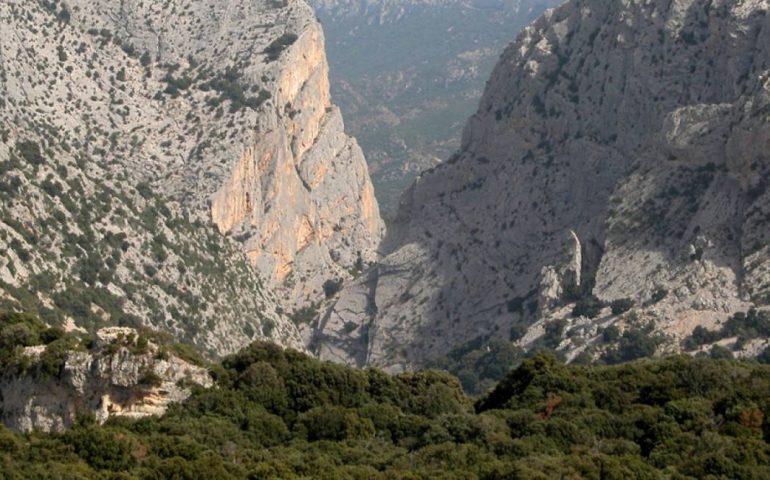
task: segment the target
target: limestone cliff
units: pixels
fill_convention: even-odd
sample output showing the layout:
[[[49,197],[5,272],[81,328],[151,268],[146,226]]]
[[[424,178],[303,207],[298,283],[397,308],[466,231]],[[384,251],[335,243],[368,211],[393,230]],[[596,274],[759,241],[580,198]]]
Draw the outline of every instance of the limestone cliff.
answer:
[[[174,65],[179,72],[166,74],[189,83],[183,93],[163,103],[167,112],[188,130],[179,148],[180,161],[162,168],[157,188],[208,212],[221,233],[235,237],[270,287],[277,289],[285,307],[294,307],[318,300],[323,281],[346,276],[360,256],[364,262],[372,261],[384,229],[364,158],[355,140],[345,134],[339,109],[331,104],[323,33],[310,7],[300,0],[245,2],[241,0],[192,2],[179,0],[172,2],[72,3],[75,11],[84,13],[82,22],[94,22],[124,33],[133,47],[148,52],[162,65]],[[174,18],[176,28],[170,29],[162,22]],[[230,107],[226,114],[211,105],[226,106]]]
[[[2,203],[0,229],[0,308],[38,312],[51,324],[71,322],[92,331],[107,325],[151,325],[220,355],[233,352],[255,338],[267,339],[302,349],[300,334],[284,312],[322,297],[321,286],[328,279],[346,278],[354,265],[373,260],[383,228],[364,160],[354,140],[345,135],[340,113],[330,102],[322,32],[309,7],[299,0],[110,1],[72,0],[44,3],[15,0],[0,3],[0,159]]]
[[[163,414],[171,402],[181,402],[190,396],[192,386],[211,387],[214,383],[206,369],[183,359],[139,334],[136,330],[124,328],[110,328],[99,330],[93,347],[89,350],[62,351],[57,373],[42,374],[36,364],[46,353],[46,345],[26,347],[22,354],[27,365],[26,371],[18,372],[6,365],[0,380],[1,421],[7,426],[18,431],[60,431],[69,426],[82,414],[92,413],[100,424],[112,417],[120,416],[134,418]]]
[[[634,322],[649,323],[666,338],[662,350],[677,351],[694,326],[715,327],[733,313],[766,304],[770,262],[765,218],[770,207],[766,181],[770,172],[770,35],[767,0],[729,1],[673,0],[635,1],[573,0],[549,12],[521,34],[500,59],[476,113],[467,124],[461,150],[446,163],[422,174],[402,200],[399,221],[386,244],[391,254],[364,278],[344,291],[337,304],[320,320],[315,347],[323,358],[400,369],[416,367],[474,338],[509,338],[524,347],[535,346],[551,322],[562,320],[564,327],[556,347],[573,355],[587,348],[601,348],[601,329],[616,322],[622,329]],[[613,315],[607,307],[594,320],[572,315],[575,297],[593,294],[606,302],[626,298],[638,307],[628,315]]]
[[[259,116],[255,129],[255,139],[248,144],[229,177],[212,198],[212,217],[221,232],[236,235],[243,241],[249,258],[283,295],[288,305],[299,306],[318,300],[324,281],[347,276],[358,260],[369,262],[376,259],[376,249],[384,230],[363,154],[354,139],[346,135],[340,110],[331,104],[322,32],[316,23],[310,23],[283,56],[283,60],[291,68],[281,67],[272,88],[274,103],[269,115]]]
[[[355,135],[364,150],[383,215],[391,219],[396,213],[399,197],[420,172],[438,164],[458,149],[464,122],[475,110],[487,79],[500,55],[513,35],[541,15],[545,9],[559,4],[563,0],[309,0],[323,24],[331,73],[332,96],[342,110],[351,133]]]

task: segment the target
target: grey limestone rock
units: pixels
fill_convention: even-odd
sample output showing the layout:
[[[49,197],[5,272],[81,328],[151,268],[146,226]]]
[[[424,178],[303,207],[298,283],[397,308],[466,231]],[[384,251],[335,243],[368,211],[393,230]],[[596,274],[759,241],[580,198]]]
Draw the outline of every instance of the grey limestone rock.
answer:
[[[4,371],[0,380],[0,397],[2,401],[2,422],[11,429],[26,432],[36,429],[44,431],[60,431],[71,425],[81,414],[92,413],[100,424],[115,416],[135,418],[163,414],[170,403],[186,400],[191,393],[190,386],[212,387],[214,383],[207,369],[184,360],[173,354],[160,354],[161,347],[151,342],[140,348],[137,343],[140,334],[130,329],[123,329],[118,333],[102,330],[98,332],[100,339],[93,350],[65,352],[63,364],[59,375],[41,377],[34,367],[37,358],[45,352],[45,347],[28,347],[25,353],[32,367],[26,372]]]
[[[365,161],[354,139],[346,135],[339,110],[331,103],[322,31],[310,8],[303,1],[243,0],[158,0],[33,2],[10,0],[0,5],[0,164],[2,168],[0,240],[0,297],[4,308],[36,310],[59,324],[68,320],[92,330],[108,325],[140,323],[170,332],[216,355],[231,353],[254,339],[267,339],[302,350],[304,341],[287,314],[323,297],[322,283],[329,278],[349,278],[353,264],[376,260],[376,248],[384,230]]]
[[[549,318],[570,318],[569,301],[557,302],[560,281],[555,271],[565,268],[563,241],[572,230],[580,240],[582,286],[605,302],[628,297],[636,303],[635,317],[655,322],[655,329],[669,340],[662,350],[678,351],[679,341],[697,325],[712,326],[735,312],[768,304],[770,262],[767,223],[770,165],[770,37],[767,0],[725,1],[677,0],[573,0],[549,12],[522,33],[503,54],[489,82],[476,114],[468,121],[460,151],[443,164],[422,174],[403,198],[399,218],[385,244],[389,254],[381,265],[404,267],[376,277],[376,303],[360,310],[361,325],[369,328],[366,336],[340,328],[342,317],[333,309],[317,333],[315,346],[323,357],[397,369],[421,365],[478,336],[504,338],[521,326],[530,327],[529,340]],[[341,292],[340,303],[352,304],[348,297],[361,298],[361,282]],[[611,324],[608,308],[595,323]],[[575,349],[568,339],[560,348]]]

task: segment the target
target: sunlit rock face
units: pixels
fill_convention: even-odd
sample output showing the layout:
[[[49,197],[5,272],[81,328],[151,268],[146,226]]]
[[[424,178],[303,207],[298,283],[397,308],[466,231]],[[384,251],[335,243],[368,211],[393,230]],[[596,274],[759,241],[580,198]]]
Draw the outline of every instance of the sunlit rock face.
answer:
[[[346,276],[358,261],[369,262],[376,260],[376,249],[385,231],[363,154],[354,139],[346,135],[341,114],[330,101],[328,75],[322,32],[316,23],[311,23],[280,59],[286,64],[278,72],[273,91],[275,110],[258,118],[253,141],[246,144],[230,175],[212,198],[212,219],[222,232],[236,236],[243,241],[249,259],[277,290],[288,305],[299,307],[318,300],[324,281]]]
[[[217,356],[232,353],[255,339],[266,339],[303,350],[303,341],[287,313],[322,298],[324,281],[349,278],[352,267],[373,261],[384,230],[364,159],[355,141],[345,134],[340,112],[330,101],[323,33],[311,9],[300,0],[159,0],[31,2],[12,0],[0,3],[0,100],[0,163],[3,175],[0,233],[0,308],[41,310],[54,325],[70,321],[91,331],[107,325],[146,325],[169,332]]]

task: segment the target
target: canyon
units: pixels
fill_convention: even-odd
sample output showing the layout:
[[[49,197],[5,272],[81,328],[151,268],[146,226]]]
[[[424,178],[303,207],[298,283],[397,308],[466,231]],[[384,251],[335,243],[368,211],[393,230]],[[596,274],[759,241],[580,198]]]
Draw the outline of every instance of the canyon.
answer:
[[[611,362],[672,353],[707,354],[717,347],[744,359],[766,352],[770,279],[770,192],[770,37],[767,0],[721,1],[677,0],[572,0],[546,12],[518,35],[498,60],[455,153],[450,155],[454,125],[434,137],[437,154],[427,161],[399,158],[395,164],[412,166],[389,178],[400,184],[422,171],[403,195],[386,231],[363,149],[348,132],[332,92],[354,112],[354,133],[379,130],[384,117],[406,118],[395,107],[444,76],[448,81],[436,95],[474,104],[474,86],[500,39],[460,55],[470,63],[428,73],[418,81],[402,71],[387,97],[395,111],[376,114],[355,88],[331,87],[323,31],[310,6],[300,0],[36,1],[9,0],[0,5],[0,312],[27,312],[51,330],[34,336],[28,323],[0,322],[0,345],[20,369],[2,377],[3,421],[17,430],[61,430],[76,423],[78,410],[92,412],[100,424],[113,416],[141,417],[162,414],[169,405],[214,382],[204,362],[193,362],[140,339],[150,328],[196,348],[210,359],[227,357],[255,341],[266,341],[337,363],[403,373],[502,351],[494,360],[497,379],[515,360],[544,349],[573,363]],[[314,5],[336,22],[336,43],[357,30],[346,23],[352,14],[387,27],[409,18],[411,12],[449,12],[458,5],[450,0],[377,2],[320,0]],[[511,29],[552,3],[511,1],[481,3],[515,13]],[[430,100],[416,108],[440,114],[448,104]],[[372,158],[373,171],[380,172],[389,151],[386,147]],[[35,377],[35,369],[53,358],[57,371]],[[621,350],[625,342],[636,348],[631,358]]]
[[[717,2],[681,0],[633,1],[574,0],[550,11],[524,30],[498,61],[478,108],[464,130],[461,149],[447,161],[421,174],[404,196],[398,214],[383,244],[384,260],[343,292],[320,320],[312,348],[322,358],[359,366],[374,366],[396,371],[420,368],[470,342],[508,341],[525,350],[550,347],[571,360],[584,353],[590,362],[610,353],[602,333],[609,326],[620,332],[654,334],[658,344],[649,354],[677,353],[696,326],[717,331],[733,314],[767,306],[768,240],[764,221],[768,208],[767,179],[770,151],[769,89],[770,37],[767,1]],[[732,338],[736,355],[753,355],[766,344],[766,338],[739,342]]]
[[[364,149],[383,216],[389,220],[395,216],[401,194],[419,173],[444,161],[459,148],[463,125],[476,108],[486,81],[503,49],[521,29],[542,14],[545,9],[559,4],[558,0],[310,0],[324,28],[330,65],[332,97],[341,108],[352,133]]]

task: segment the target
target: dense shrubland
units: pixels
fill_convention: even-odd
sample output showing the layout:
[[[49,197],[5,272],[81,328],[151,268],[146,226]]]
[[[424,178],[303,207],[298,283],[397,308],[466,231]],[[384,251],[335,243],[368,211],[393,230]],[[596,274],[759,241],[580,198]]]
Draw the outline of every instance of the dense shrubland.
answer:
[[[358,370],[318,361],[297,352],[258,342],[212,368],[218,387],[197,390],[186,403],[172,407],[164,417],[138,420],[115,419],[100,427],[85,416],[68,433],[19,435],[0,428],[0,478],[255,478],[620,478],[770,478],[770,367],[756,363],[677,357],[604,367],[566,366],[546,354],[525,360],[485,396],[474,402],[464,394],[457,379],[448,374],[432,371],[391,376],[376,370]],[[49,333],[39,325],[38,337]]]

